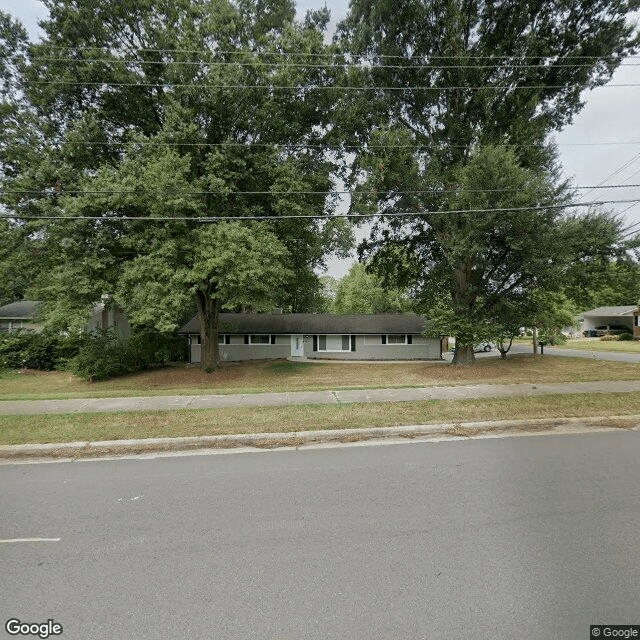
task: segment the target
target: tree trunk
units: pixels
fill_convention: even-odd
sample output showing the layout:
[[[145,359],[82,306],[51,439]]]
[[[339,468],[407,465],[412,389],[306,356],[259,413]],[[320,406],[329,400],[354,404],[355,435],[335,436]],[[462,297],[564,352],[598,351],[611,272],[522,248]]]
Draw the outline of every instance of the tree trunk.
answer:
[[[534,355],[538,354],[538,331],[536,327],[533,327],[532,334],[533,353]]]
[[[473,298],[471,290],[472,264],[472,258],[469,257],[462,263],[457,266],[454,273],[453,305],[457,316],[460,318],[469,317],[473,303]],[[453,364],[460,365],[468,365],[475,363],[474,347],[475,343],[473,337],[456,335],[456,345],[453,360]]]
[[[200,367],[202,371],[210,372],[213,370],[220,368],[219,347],[218,342],[219,318],[219,306],[218,301],[201,291],[196,292],[196,300],[198,311],[198,316],[200,323],[201,347],[201,360]]]
[[[505,346],[504,342],[502,341],[498,341],[497,343],[497,347],[501,355],[501,359],[506,359],[508,353],[512,345],[513,341],[513,335],[511,335],[508,346]]]
[[[456,336],[456,346],[454,351],[453,364],[466,365],[472,364],[475,362],[474,347],[473,345],[458,345],[458,339]]]

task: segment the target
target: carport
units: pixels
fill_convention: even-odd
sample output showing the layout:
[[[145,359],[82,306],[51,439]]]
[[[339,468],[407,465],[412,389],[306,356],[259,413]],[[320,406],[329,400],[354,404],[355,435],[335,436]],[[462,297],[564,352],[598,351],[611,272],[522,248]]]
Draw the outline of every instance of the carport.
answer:
[[[637,306],[611,306],[609,307],[600,307],[584,313],[581,319],[581,328],[583,332],[597,331],[597,335],[603,335],[607,333],[621,333],[626,330],[630,333],[634,333],[635,337],[640,337],[640,327],[638,323],[639,312],[640,308]]]

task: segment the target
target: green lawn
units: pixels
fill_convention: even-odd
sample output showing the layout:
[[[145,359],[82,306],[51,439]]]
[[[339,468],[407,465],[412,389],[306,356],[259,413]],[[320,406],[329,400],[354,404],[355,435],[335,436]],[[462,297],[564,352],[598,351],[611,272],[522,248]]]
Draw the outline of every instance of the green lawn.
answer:
[[[615,362],[597,362],[582,358],[553,358],[523,354],[511,354],[504,360],[497,358],[481,358],[472,366],[455,366],[444,362],[362,363],[296,363],[285,361],[268,361],[225,364],[221,370],[207,374],[192,366],[180,365],[142,372],[98,383],[87,383],[66,372],[11,372],[0,377],[0,400],[21,400],[133,396],[222,394],[368,388],[440,386],[486,383],[495,384],[617,380],[640,380],[640,364]]]
[[[467,421],[542,418],[630,415],[640,415],[640,392],[630,393],[550,395],[530,397],[385,403],[360,403],[333,405],[306,405],[283,407],[234,408],[219,409],[21,416],[0,416],[0,445],[81,441],[89,441],[272,432],[284,432],[346,428],[377,427],[446,422],[454,423]]]
[[[603,352],[613,352],[640,353],[640,341],[602,341],[598,339],[578,339],[568,341],[563,345],[557,345],[558,348],[572,349]],[[554,348],[552,347],[544,347],[547,348]]]

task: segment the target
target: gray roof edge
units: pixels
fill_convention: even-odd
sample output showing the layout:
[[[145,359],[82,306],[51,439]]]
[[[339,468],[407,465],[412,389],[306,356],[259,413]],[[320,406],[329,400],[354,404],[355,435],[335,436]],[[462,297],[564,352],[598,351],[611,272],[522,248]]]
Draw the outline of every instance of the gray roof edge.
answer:
[[[609,307],[605,306],[590,310],[579,315],[586,316],[604,316],[629,315],[640,308],[638,305],[631,305],[627,306],[611,306]]]
[[[221,333],[225,333],[224,324],[235,321],[239,324],[232,328],[239,330],[234,333],[243,333],[261,330],[258,325],[265,323],[264,333],[285,335],[297,333],[344,334],[360,335],[388,333],[399,333],[422,334],[424,330],[425,317],[417,314],[345,314],[341,315],[325,314],[294,314],[220,314]],[[179,329],[178,334],[185,335],[199,333],[199,323],[196,315],[189,322]]]
[[[19,300],[0,307],[0,318],[6,320],[19,320],[32,319],[35,315],[38,307],[41,303],[41,301],[24,300]]]

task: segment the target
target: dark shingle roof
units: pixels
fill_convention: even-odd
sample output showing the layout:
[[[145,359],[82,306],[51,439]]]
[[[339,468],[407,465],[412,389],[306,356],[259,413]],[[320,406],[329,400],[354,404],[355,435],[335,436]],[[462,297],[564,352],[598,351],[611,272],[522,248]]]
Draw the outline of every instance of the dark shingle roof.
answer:
[[[36,301],[23,300],[5,305],[0,308],[0,318],[5,319],[30,319],[34,317],[40,302]]]
[[[424,317],[414,314],[337,315],[325,314],[240,314],[222,313],[220,317],[220,332],[231,334],[382,334],[423,334],[425,321]],[[201,330],[197,316],[179,330],[178,334],[197,334]]]
[[[633,306],[610,306],[600,307],[586,312],[581,315],[596,316],[609,316],[628,315],[632,315],[632,312],[638,309],[637,305]]]

